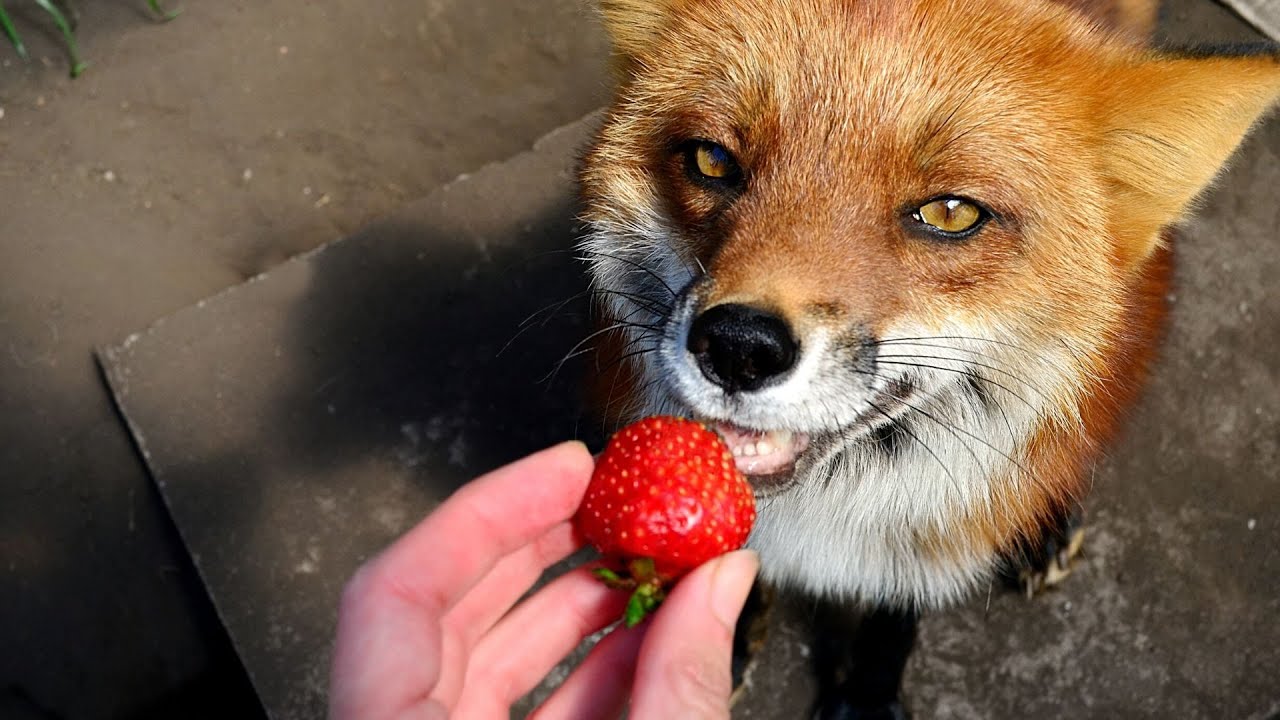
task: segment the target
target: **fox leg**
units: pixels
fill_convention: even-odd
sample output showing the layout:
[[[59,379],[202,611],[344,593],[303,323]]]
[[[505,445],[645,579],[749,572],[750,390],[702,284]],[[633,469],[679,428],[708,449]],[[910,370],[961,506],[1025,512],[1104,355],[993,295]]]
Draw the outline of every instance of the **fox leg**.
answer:
[[[1082,553],[1084,538],[1084,510],[1077,505],[1065,511],[1051,522],[1042,527],[1038,535],[1020,543],[1016,549],[1006,557],[1001,574],[1006,583],[1031,598],[1061,583],[1071,573],[1075,559]]]
[[[900,698],[902,674],[916,637],[917,615],[912,611],[875,609],[859,614],[846,607],[823,601],[819,603],[813,615],[813,664],[819,688],[819,695],[813,715],[814,720],[904,720],[909,717]]]

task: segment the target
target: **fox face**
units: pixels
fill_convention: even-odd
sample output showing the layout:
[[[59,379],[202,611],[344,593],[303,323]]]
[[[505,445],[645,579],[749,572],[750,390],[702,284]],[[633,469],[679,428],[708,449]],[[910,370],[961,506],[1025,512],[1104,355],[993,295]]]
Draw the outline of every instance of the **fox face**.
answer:
[[[825,595],[889,605],[933,606],[956,600],[988,576],[1001,555],[1082,495],[1090,462],[1139,387],[1160,333],[1170,253],[1162,231],[1178,220],[1280,90],[1280,64],[1275,57],[1193,58],[1154,54],[1066,5],[1018,0],[605,0],[601,8],[618,53],[619,90],[581,170],[588,232],[582,245],[612,338],[616,370],[608,402],[625,404],[623,415],[673,413],[702,419],[720,430],[762,499],[752,545],[760,552],[765,579]]]

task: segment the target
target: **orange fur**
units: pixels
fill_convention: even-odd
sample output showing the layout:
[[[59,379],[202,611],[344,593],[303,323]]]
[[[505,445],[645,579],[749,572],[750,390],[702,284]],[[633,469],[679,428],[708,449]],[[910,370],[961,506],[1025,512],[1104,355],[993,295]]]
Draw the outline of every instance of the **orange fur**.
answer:
[[[1275,55],[1203,58],[1156,53],[1141,46],[1156,17],[1151,0],[1044,2],[1024,0],[601,0],[601,11],[619,57],[619,92],[581,171],[588,220],[603,222],[634,212],[663,217],[680,238],[670,251],[715,279],[702,304],[741,303],[781,315],[800,335],[860,326],[875,336],[905,319],[930,328],[958,319],[1001,329],[1031,347],[1066,347],[1072,354],[1066,376],[1044,381],[1056,405],[1021,448],[1023,473],[992,479],[990,509],[969,512],[959,533],[954,522],[919,531],[919,545],[939,557],[1010,546],[1087,491],[1087,471],[1141,386],[1162,332],[1171,253],[1161,234],[1183,218],[1257,120],[1280,96],[1280,61]],[[997,217],[970,241],[942,244],[904,231],[903,212],[942,194],[979,198]],[[691,138],[715,141],[731,152],[750,175],[746,191],[729,199],[691,182],[674,147]],[[603,382],[634,398],[641,373],[629,365]]]

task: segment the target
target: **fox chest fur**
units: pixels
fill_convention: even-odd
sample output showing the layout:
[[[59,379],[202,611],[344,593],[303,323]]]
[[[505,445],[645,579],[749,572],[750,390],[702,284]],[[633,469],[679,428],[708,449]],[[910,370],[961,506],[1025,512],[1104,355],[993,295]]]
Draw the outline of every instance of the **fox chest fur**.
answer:
[[[1022,0],[602,0],[602,12],[617,52],[618,92],[581,170],[588,233],[582,244],[607,325],[609,369],[599,380],[604,405],[620,419],[661,412],[696,417],[719,429],[758,490],[760,518],[750,542],[761,554],[764,578],[830,597],[886,605],[927,607],[951,602],[987,579],[998,562],[1084,496],[1092,463],[1141,385],[1160,338],[1171,255],[1167,235],[1280,90],[1280,66],[1275,57],[1194,58],[1146,51],[1139,40],[1153,16],[1150,3],[1056,3]]]

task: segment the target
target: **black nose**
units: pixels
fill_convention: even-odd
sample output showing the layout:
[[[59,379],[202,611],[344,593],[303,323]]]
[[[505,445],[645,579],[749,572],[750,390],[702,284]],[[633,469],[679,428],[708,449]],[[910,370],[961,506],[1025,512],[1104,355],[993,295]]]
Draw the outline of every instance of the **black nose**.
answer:
[[[760,389],[793,367],[799,349],[786,322],[778,316],[742,304],[726,304],[716,306],[704,312],[693,321],[686,347],[695,356],[703,375],[730,393]]]

